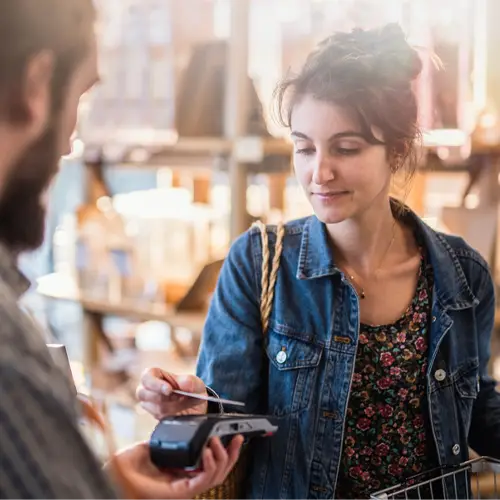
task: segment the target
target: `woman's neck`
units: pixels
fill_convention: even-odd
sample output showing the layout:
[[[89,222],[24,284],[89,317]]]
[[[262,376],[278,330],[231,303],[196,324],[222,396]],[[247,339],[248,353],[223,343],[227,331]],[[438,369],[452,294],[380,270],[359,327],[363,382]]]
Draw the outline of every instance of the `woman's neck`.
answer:
[[[383,265],[388,255],[397,245],[402,230],[393,215],[390,200],[386,199],[376,206],[372,206],[358,217],[335,224],[327,225],[327,229],[333,245],[335,260],[339,267],[346,266],[362,277],[369,277]]]

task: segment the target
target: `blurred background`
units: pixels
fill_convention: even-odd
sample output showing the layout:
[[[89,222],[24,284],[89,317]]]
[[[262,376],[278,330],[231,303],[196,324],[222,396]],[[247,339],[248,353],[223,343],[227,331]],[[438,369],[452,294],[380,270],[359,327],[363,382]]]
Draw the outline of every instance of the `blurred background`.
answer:
[[[461,235],[488,259],[497,282],[500,277],[498,226],[500,131],[500,60],[497,56],[500,34],[494,25],[500,17],[500,3],[496,0],[225,0],[97,0],[102,83],[83,98],[71,156],[64,158],[62,171],[52,191],[45,243],[37,253],[22,256],[22,268],[35,283],[24,303],[46,328],[48,342],[66,344],[78,389],[110,402],[110,415],[119,444],[146,437],[153,423],[135,405],[133,393],[140,371],[152,364],[185,374],[193,371],[207,306],[221,264],[232,240],[258,218],[270,223],[310,215],[310,208],[294,179],[291,168],[291,147],[286,131],[273,122],[271,97],[275,84],[284,73],[299,67],[316,43],[334,31],[399,22],[413,45],[420,47],[425,69],[416,86],[424,135],[419,170],[409,192],[394,191],[435,228]],[[431,61],[433,51],[442,59],[445,70],[437,72]],[[491,372],[500,377],[500,367],[493,356]],[[495,332],[492,349],[497,353]]]

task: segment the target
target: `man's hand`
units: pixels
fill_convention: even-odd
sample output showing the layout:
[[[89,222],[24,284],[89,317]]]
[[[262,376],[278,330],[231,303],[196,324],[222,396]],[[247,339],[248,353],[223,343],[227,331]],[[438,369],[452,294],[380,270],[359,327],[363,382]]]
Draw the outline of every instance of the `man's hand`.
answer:
[[[209,447],[203,451],[202,471],[190,475],[159,470],[150,460],[149,447],[147,443],[139,443],[116,454],[106,466],[107,471],[112,472],[117,463],[124,472],[139,498],[146,499],[177,499],[192,498],[224,482],[227,477],[237,462],[243,441],[242,436],[235,437],[226,451],[218,437],[212,440]]]

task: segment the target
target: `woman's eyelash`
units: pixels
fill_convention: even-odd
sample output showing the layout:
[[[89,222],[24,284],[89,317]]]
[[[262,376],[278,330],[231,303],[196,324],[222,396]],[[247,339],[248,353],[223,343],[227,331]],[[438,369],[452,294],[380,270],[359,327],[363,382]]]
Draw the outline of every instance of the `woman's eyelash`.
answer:
[[[338,148],[337,151],[339,154],[347,156],[352,155],[358,154],[360,151],[360,149],[358,148]]]
[[[360,148],[335,148],[334,151],[339,154],[345,156],[355,155],[359,153],[360,152]],[[314,148],[302,148],[296,150],[296,154],[309,155],[313,154],[315,152]]]
[[[309,155],[314,153],[314,148],[303,148],[295,150],[298,155],[299,154]]]

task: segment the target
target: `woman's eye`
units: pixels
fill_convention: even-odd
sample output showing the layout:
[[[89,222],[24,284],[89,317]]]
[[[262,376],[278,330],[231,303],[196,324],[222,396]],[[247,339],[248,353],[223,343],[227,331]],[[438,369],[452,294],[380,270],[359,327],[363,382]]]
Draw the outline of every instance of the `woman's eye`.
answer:
[[[359,154],[361,150],[360,148],[336,148],[336,152],[341,155],[346,156],[350,156]]]
[[[314,148],[300,148],[295,151],[296,154],[309,155],[311,155],[315,153]]]

